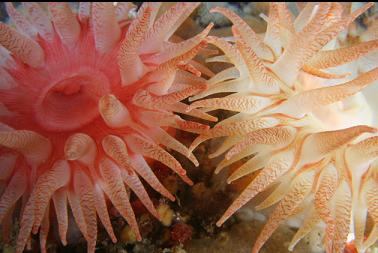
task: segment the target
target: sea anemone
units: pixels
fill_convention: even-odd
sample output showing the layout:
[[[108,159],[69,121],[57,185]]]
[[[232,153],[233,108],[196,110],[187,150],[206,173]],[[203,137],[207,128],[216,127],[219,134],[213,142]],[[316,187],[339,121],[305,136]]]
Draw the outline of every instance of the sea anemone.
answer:
[[[61,242],[65,245],[68,225],[68,203],[79,229],[88,243],[88,252],[94,252],[97,238],[97,214],[114,243],[116,240],[107,210],[107,198],[127,221],[140,241],[141,237],[136,219],[129,200],[128,187],[135,193],[152,215],[159,217],[139,177],[143,178],[155,190],[171,200],[176,199],[159,181],[144,158],[150,158],[166,165],[179,175],[186,183],[193,184],[179,162],[161,146],[166,147],[185,155],[197,166],[197,160],[184,145],[166,132],[168,126],[197,134],[207,129],[206,125],[183,119],[174,113],[181,113],[207,120],[217,119],[199,110],[186,112],[188,106],[180,101],[206,88],[200,77],[201,73],[194,65],[201,67],[193,58],[205,45],[204,39],[212,26],[210,25],[201,33],[187,40],[171,39],[175,31],[198,5],[198,3],[179,3],[170,7],[163,13],[159,13],[160,3],[144,3],[133,20],[128,17],[133,4],[121,3],[116,6],[111,3],[81,3],[76,14],[67,3],[48,3],[48,13],[37,3],[25,3],[18,10],[9,2],[6,6],[12,25],[0,23],[1,64],[0,87],[0,179],[2,192],[0,202],[0,219],[3,229],[8,230],[12,215],[18,201],[22,199],[20,225],[17,243],[17,252],[22,252],[32,233],[39,233],[41,251],[46,251],[46,241],[49,230],[50,210],[54,209],[57,220]]]
[[[232,21],[233,38],[223,39],[209,36],[207,41],[222,50],[225,54],[208,59],[209,62],[225,62],[232,65],[208,80],[208,89],[190,99],[196,100],[210,95],[214,97],[193,102],[188,110],[202,108],[207,112],[218,109],[228,110],[238,113],[199,135],[190,148],[192,150],[203,141],[213,138],[226,137],[221,146],[209,157],[216,157],[227,151],[225,158],[217,167],[216,172],[237,161],[250,156],[249,160],[229,176],[228,183],[252,173],[256,175],[216,224],[220,226],[241,207],[260,193],[270,194],[257,206],[258,210],[276,205],[254,245],[252,252],[257,253],[281,223],[293,215],[301,214],[305,218],[289,246],[291,251],[296,243],[317,226],[325,227],[324,245],[327,252],[342,252],[349,234],[354,234],[356,248],[362,253],[377,240],[378,236],[378,141],[375,116],[377,108],[371,108],[360,91],[378,79],[378,67],[372,68],[360,74],[357,60],[378,48],[377,39],[351,45],[340,48],[337,35],[346,30],[355,19],[373,4],[368,4],[352,12],[341,3],[308,3],[295,18],[285,3],[271,3],[269,17],[263,16],[267,23],[267,29],[263,38],[258,35],[238,16],[227,9],[218,7],[211,11],[223,14]],[[225,96],[213,96],[225,92],[233,94]],[[366,226],[368,220],[372,221],[373,226]]]

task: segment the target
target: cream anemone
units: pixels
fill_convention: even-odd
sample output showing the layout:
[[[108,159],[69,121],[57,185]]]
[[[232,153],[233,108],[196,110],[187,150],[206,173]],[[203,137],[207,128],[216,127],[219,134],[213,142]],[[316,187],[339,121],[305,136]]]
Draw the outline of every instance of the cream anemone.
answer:
[[[219,123],[199,136],[193,143],[190,150],[206,140],[218,137],[226,137],[222,145],[209,157],[216,157],[226,152],[224,160],[218,165],[216,172],[241,159],[249,157],[248,161],[229,176],[228,183],[254,172],[258,172],[256,176],[240,194],[216,224],[220,226],[239,209],[258,194],[264,191],[271,193],[257,206],[258,210],[276,205],[253,247],[252,252],[257,253],[281,222],[294,215],[301,214],[306,216],[288,248],[292,250],[296,243],[318,225],[325,227],[324,245],[327,252],[342,252],[349,234],[353,232],[358,252],[363,252],[378,239],[378,166],[376,158],[378,154],[378,141],[377,130],[373,124],[378,108],[371,108],[360,91],[378,79],[378,68],[371,68],[359,74],[357,60],[378,48],[378,39],[340,48],[337,35],[348,27],[355,19],[373,4],[368,4],[352,12],[339,3],[308,3],[295,18],[284,3],[272,3],[268,17],[263,16],[268,23],[266,32],[263,38],[256,34],[240,17],[225,8],[216,8],[212,11],[221,13],[232,21],[233,38],[223,39],[210,36],[207,41],[222,50],[224,54],[207,60],[211,62],[225,62],[233,65],[208,80],[209,89],[191,98],[195,100],[223,92],[234,93],[223,97],[199,100],[192,103],[189,109],[203,108],[207,112],[218,109],[231,110],[237,114]],[[371,218],[373,225],[366,228],[367,216]]]
[[[97,238],[97,215],[115,243],[116,239],[111,225],[107,208],[107,198],[129,224],[140,241],[141,236],[125,185],[135,193],[152,215],[158,218],[157,212],[142,183],[140,177],[165,197],[174,200],[174,196],[164,188],[146,162],[145,157],[151,158],[165,164],[175,172],[188,184],[192,184],[185,171],[177,160],[161,147],[164,146],[187,156],[197,166],[197,160],[186,147],[166,132],[166,126],[200,134],[207,126],[180,118],[174,111],[207,120],[217,120],[211,116],[198,110],[186,112],[188,106],[180,101],[204,89],[201,73],[191,65],[192,59],[204,46],[203,40],[209,31],[211,25],[195,37],[177,43],[171,42],[171,36],[196,7],[198,3],[179,3],[170,7],[163,13],[159,13],[160,3],[144,3],[133,20],[128,19],[129,11],[135,6],[123,2],[115,6],[111,3],[81,3],[76,14],[67,3],[49,3],[47,12],[37,3],[24,3],[21,9],[17,10],[9,3],[7,9],[12,25],[0,23],[1,64],[0,71],[0,163],[1,167],[0,178],[2,192],[0,202],[0,220],[3,228],[8,230],[11,216],[18,200],[22,199],[20,228],[17,243],[17,252],[22,252],[31,234],[39,233],[41,252],[47,251],[45,246],[49,228],[49,209],[54,209],[59,226],[59,233],[62,243],[66,244],[68,221],[67,209],[69,204],[78,227],[88,243],[88,252],[94,252]]]

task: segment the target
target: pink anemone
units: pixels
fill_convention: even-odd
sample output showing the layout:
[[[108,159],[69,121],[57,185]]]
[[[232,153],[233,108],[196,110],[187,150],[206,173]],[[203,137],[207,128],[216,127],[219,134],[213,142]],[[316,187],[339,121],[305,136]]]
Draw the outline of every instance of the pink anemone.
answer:
[[[201,133],[207,126],[183,119],[174,113],[181,113],[207,120],[217,119],[199,110],[186,112],[188,106],[180,101],[206,88],[198,70],[191,63],[197,66],[192,59],[205,46],[203,41],[212,25],[194,37],[174,44],[170,39],[175,31],[198,5],[198,3],[179,3],[170,7],[163,13],[159,13],[160,3],[146,3],[141,6],[134,20],[128,18],[133,4],[121,3],[116,6],[111,3],[81,3],[76,14],[67,3],[49,3],[47,12],[37,3],[24,3],[21,9],[17,9],[11,4],[6,4],[12,25],[0,23],[1,64],[0,69],[0,180],[1,184],[0,221],[4,229],[9,228],[10,219],[18,201],[21,200],[20,228],[17,243],[17,252],[22,252],[32,233],[38,233],[42,252],[46,251],[46,241],[50,224],[49,211],[54,210],[58,223],[60,239],[65,246],[68,223],[68,204],[79,229],[88,243],[88,252],[94,252],[97,238],[97,216],[115,243],[116,239],[111,225],[107,205],[108,200],[128,222],[139,240],[141,239],[136,218],[129,200],[128,187],[135,193],[152,215],[158,218],[158,214],[141,181],[141,177],[158,192],[171,200],[176,199],[159,181],[145,160],[148,157],[167,165],[187,183],[192,184],[179,162],[162,147],[164,146],[185,155],[197,166],[197,160],[184,145],[166,132],[167,126],[195,133]]]

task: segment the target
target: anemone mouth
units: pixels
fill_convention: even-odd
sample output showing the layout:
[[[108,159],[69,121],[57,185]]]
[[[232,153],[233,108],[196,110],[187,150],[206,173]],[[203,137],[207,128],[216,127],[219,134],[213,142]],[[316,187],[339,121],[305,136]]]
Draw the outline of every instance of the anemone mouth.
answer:
[[[44,129],[51,131],[68,131],[75,130],[89,123],[99,116],[98,105],[99,99],[103,96],[109,93],[109,80],[105,75],[97,71],[87,71],[89,70],[76,73],[54,82],[41,95],[36,104],[35,111],[36,120]]]

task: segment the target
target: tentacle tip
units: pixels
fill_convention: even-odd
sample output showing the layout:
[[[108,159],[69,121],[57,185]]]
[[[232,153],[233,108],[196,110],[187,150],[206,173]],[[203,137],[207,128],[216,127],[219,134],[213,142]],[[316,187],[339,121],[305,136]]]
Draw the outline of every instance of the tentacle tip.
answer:
[[[209,121],[213,122],[217,122],[218,120],[218,118],[214,116],[211,116],[209,120]]]
[[[221,227],[223,225],[224,221],[224,220],[221,219],[217,221],[216,224],[217,227]]]
[[[150,213],[156,218],[156,219],[160,221],[160,217],[161,218],[156,209]]]
[[[65,239],[61,239],[61,242],[63,246],[66,246],[67,244],[67,240]]]
[[[232,175],[226,180],[227,184],[230,184],[236,180],[238,178],[236,178]]]
[[[170,201],[175,202],[176,200],[176,198],[172,195],[171,194],[168,196],[167,197]]]
[[[32,234],[35,235],[39,232],[39,226],[37,226],[35,225],[32,229]]]
[[[206,126],[202,128],[204,129],[202,129],[204,132],[209,130],[210,128],[210,126],[206,125]]]
[[[136,241],[140,242],[141,240],[142,242],[142,237],[138,228],[135,229],[137,230],[136,232],[133,228],[136,237]]]
[[[185,184],[186,182],[189,186],[193,186],[194,184],[192,180],[190,178],[186,177],[184,181],[185,181]]]
[[[187,158],[192,162],[195,167],[198,167],[199,165],[199,163],[197,159],[193,154],[194,153],[190,152],[187,154]]]
[[[364,126],[366,130],[365,129],[366,132],[374,134],[378,132],[378,129],[374,127],[366,126],[367,125]]]
[[[188,101],[191,102],[193,102],[195,99],[196,101],[195,96],[190,96],[192,97],[188,97]]]

